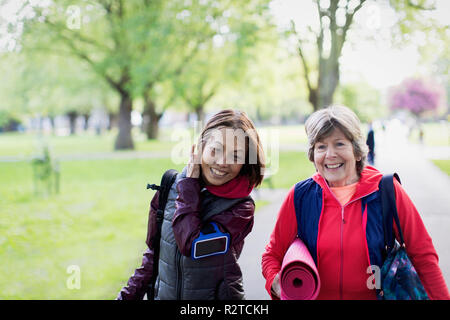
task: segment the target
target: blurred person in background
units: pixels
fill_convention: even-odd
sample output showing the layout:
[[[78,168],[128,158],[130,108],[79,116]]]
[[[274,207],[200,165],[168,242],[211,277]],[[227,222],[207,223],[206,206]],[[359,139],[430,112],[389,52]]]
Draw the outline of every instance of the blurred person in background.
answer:
[[[368,147],[368,151],[367,158],[368,162],[370,165],[374,165],[375,155],[375,140],[373,126],[372,121],[370,121],[368,125],[369,125],[368,135],[367,136],[366,143]]]

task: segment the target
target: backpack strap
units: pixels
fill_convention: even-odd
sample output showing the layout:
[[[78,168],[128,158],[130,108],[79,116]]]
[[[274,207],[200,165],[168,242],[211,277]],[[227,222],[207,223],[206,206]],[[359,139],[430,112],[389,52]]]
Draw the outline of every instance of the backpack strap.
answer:
[[[385,244],[385,248],[388,253],[394,246],[393,222],[394,220],[397,227],[400,239],[401,245],[404,246],[404,241],[403,234],[401,229],[396,205],[394,183],[393,179],[396,178],[399,183],[401,183],[400,179],[397,173],[392,174],[383,175],[379,185],[379,189],[381,193],[381,197],[383,220],[383,224]]]
[[[209,220],[214,216],[223,212],[242,202],[249,201],[255,202],[254,201],[251,196],[240,198],[233,199],[225,198],[220,197],[213,194],[206,190],[202,191],[202,199],[200,217],[203,223]]]
[[[159,190],[158,205],[158,209],[156,213],[156,223],[157,229],[155,234],[152,239],[153,247],[153,269],[151,281],[148,288],[147,292],[147,296],[148,300],[154,300],[154,290],[156,279],[158,275],[159,271],[159,259],[160,247],[161,231],[162,225],[164,218],[164,212],[170,190],[172,186],[176,179],[178,172],[173,169],[169,169],[162,175],[160,186],[153,184],[152,185],[148,184],[146,189]]]

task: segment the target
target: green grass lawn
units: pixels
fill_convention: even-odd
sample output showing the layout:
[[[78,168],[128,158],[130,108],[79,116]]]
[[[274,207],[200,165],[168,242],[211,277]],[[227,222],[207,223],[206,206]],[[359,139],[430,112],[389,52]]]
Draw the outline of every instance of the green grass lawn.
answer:
[[[143,160],[67,161],[61,163],[61,191],[59,195],[43,196],[34,196],[31,175],[31,169],[29,163],[0,163],[0,206],[1,210],[0,233],[0,289],[0,299],[110,299],[115,297],[121,285],[124,285],[133,268],[138,266],[141,253],[144,249],[148,214],[148,206],[154,191],[146,191],[146,182],[158,183],[164,168],[173,167],[180,170],[182,166],[172,166],[167,159],[149,159]],[[78,265],[81,270],[81,290],[69,290],[66,286],[67,275],[66,270],[69,265]]]
[[[21,133],[0,133],[0,156],[14,156],[29,157],[40,153],[41,147],[44,144],[48,145],[55,156],[71,154],[86,154],[110,152],[114,151],[114,143],[117,133],[116,129],[98,136],[91,133],[84,133],[71,136],[63,136],[45,135],[39,136],[35,134]],[[157,140],[148,140],[145,135],[135,128],[133,132],[133,138],[135,145],[135,151],[163,151],[170,152],[174,145],[180,142],[179,137],[189,131],[182,129],[171,130],[166,128],[160,130],[161,139]],[[123,153],[128,151],[119,151]]]
[[[281,152],[279,155],[278,165],[275,160],[273,164],[268,161],[268,167],[275,169],[275,174],[270,179],[274,188],[282,188],[289,189],[296,183],[312,175],[315,171],[313,164],[309,161],[305,152],[290,151],[288,152]],[[262,187],[271,187],[269,182],[266,178],[263,182]]]
[[[432,160],[435,165],[437,166],[444,172],[448,175],[450,176],[450,160]]]

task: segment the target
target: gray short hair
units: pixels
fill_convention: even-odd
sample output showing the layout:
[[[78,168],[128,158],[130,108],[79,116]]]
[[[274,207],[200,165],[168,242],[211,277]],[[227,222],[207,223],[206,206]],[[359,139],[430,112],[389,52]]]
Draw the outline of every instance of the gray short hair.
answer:
[[[323,109],[319,110],[311,114],[305,124],[305,128],[308,139],[308,157],[310,161],[314,162],[314,148],[315,144],[328,136],[333,132],[335,128],[339,128],[347,138],[352,142],[355,158],[361,158],[361,160],[356,162],[356,169],[358,176],[359,176],[365,166],[368,150],[361,128],[361,122],[355,113],[347,107],[338,105],[334,105]]]

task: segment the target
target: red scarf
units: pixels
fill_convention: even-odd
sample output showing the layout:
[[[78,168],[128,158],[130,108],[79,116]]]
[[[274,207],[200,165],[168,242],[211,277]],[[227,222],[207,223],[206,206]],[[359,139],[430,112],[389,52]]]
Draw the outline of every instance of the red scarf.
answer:
[[[209,185],[205,186],[208,191],[215,195],[225,198],[229,198],[234,199],[247,197],[251,192],[254,186],[250,184],[248,177],[245,175],[238,175],[238,176],[224,184],[219,186]]]

